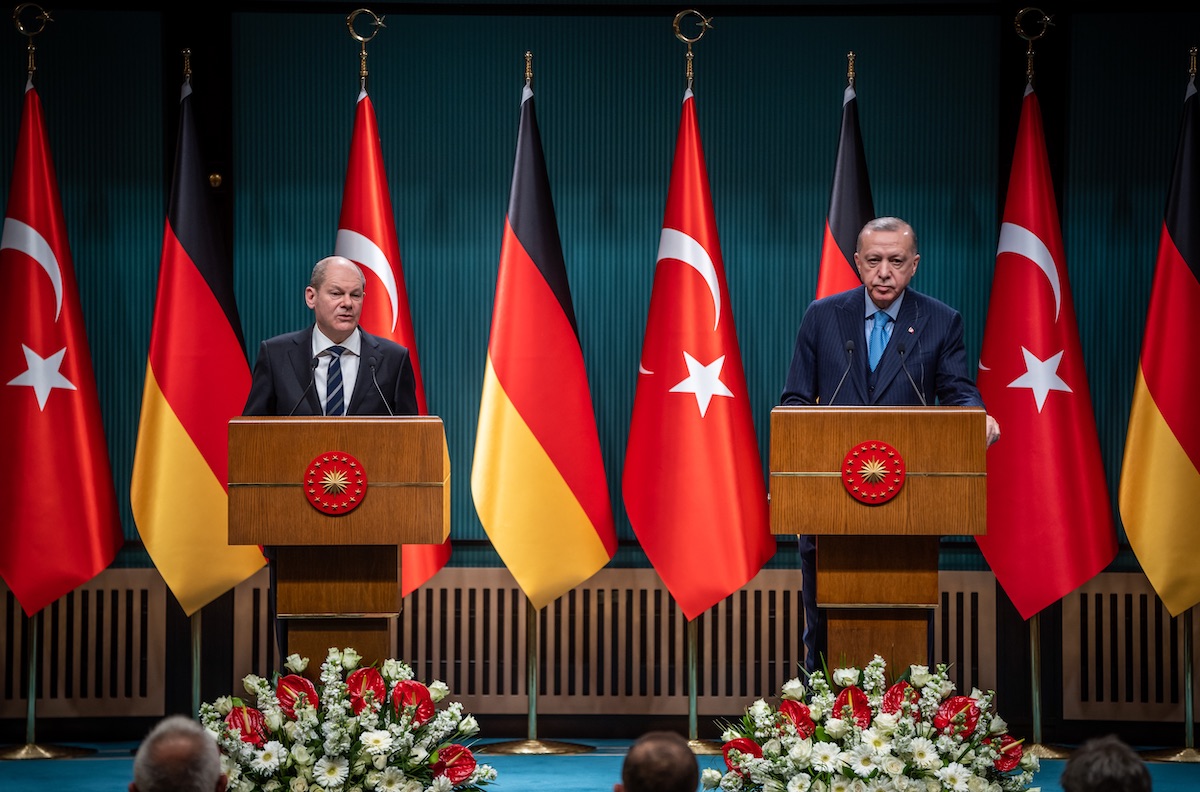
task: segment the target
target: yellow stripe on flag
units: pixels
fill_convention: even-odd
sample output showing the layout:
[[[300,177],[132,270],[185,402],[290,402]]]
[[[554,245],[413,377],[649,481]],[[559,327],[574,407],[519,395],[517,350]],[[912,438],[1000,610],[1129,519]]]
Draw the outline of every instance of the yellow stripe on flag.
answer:
[[[154,462],[135,466],[131,486],[131,503],[137,527],[150,557],[188,616],[253,574],[266,563],[257,546],[230,546],[227,541],[228,499],[224,484],[218,481],[159,389],[152,367],[148,366],[138,435],[136,457]]]
[[[1200,509],[1200,473],[1189,458],[1159,411],[1148,389],[1139,364],[1119,489],[1119,506],[1128,539],[1145,573],[1173,617],[1179,615],[1200,599],[1200,546],[1192,529]]]
[[[498,553],[534,607],[540,609],[605,566],[610,558],[592,523],[535,436],[513,406],[497,377],[489,354],[485,370],[476,448],[471,477],[475,505],[482,524]]]

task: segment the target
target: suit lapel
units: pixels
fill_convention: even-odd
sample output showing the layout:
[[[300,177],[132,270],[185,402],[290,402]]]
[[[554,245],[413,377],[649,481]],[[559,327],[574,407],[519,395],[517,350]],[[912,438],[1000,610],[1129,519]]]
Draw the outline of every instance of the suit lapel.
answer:
[[[378,352],[379,344],[377,339],[363,331],[358,329],[361,339],[359,365],[355,386],[346,410],[346,415],[353,415],[362,414],[363,402],[374,387],[372,377],[372,373],[368,364],[372,357],[379,358]]]
[[[865,287],[860,286],[845,293],[845,297],[840,303],[840,311],[838,316],[840,337],[853,340],[855,345],[854,359],[851,363],[847,383],[851,392],[839,397],[838,403],[847,404],[865,404],[867,397],[867,350],[864,338],[864,322],[863,317],[865,294]]]

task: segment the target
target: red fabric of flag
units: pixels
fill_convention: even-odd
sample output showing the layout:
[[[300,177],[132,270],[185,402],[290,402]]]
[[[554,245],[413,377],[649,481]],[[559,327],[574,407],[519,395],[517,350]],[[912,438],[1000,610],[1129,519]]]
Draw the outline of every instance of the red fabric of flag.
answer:
[[[1200,414],[1196,409],[1196,395],[1200,390],[1200,370],[1189,362],[1194,356],[1192,325],[1200,298],[1200,118],[1200,99],[1192,76],[1187,85],[1182,124],[1160,240],[1138,371],[1136,377],[1119,490],[1120,512],[1129,541],[1147,577],[1171,614],[1177,616],[1200,602],[1200,549],[1195,530],[1200,512]]]
[[[610,561],[617,546],[607,482],[566,268],[564,263],[531,88],[526,85],[522,96],[520,124],[511,191],[503,238],[471,480],[473,497],[481,522],[494,547],[534,607],[540,609],[589,578]]]
[[[0,412],[5,416],[6,453],[0,456],[0,473],[13,489],[0,521],[0,573],[26,613],[32,615],[94,577],[111,563],[124,541],[119,519],[96,386],[75,275],[40,100],[30,80],[26,87],[15,165],[0,242],[0,267],[7,285],[0,310],[0,383]]]
[[[1115,556],[1117,549],[1110,503],[1080,342],[1038,101],[1030,85],[1024,96],[999,242],[977,385],[990,414],[998,420],[1003,437],[988,450],[987,535],[976,538],[997,579],[1024,619],[1029,618],[1097,575]]]
[[[219,233],[195,127],[190,81],[181,90],[179,131],[170,203],[165,228],[157,294],[131,485],[131,505],[137,527],[147,551],[172,593],[189,616],[257,571],[266,561],[257,547],[228,543],[228,421],[242,412],[251,379],[233,288],[232,252]]]
[[[856,287],[861,283],[854,260],[858,234],[864,225],[875,216],[864,148],[859,125],[856,92],[852,84],[847,86],[844,93],[842,118],[829,207],[823,240],[816,295],[818,299]]]
[[[685,94],[652,291],[623,475],[624,502],[632,526],[647,556],[689,621],[745,585],[773,555],[776,543],[770,533],[762,461],[755,432],[718,237],[693,96],[690,88]]]
[[[367,332],[393,340],[408,349],[416,384],[416,396],[420,414],[427,414],[427,406],[402,266],[375,111],[365,89],[358,98],[334,253],[355,261],[364,272],[366,282],[365,297],[360,323]],[[401,588],[404,597],[423,585],[446,565],[451,555],[451,543],[448,539],[440,545],[404,545],[402,552]]]

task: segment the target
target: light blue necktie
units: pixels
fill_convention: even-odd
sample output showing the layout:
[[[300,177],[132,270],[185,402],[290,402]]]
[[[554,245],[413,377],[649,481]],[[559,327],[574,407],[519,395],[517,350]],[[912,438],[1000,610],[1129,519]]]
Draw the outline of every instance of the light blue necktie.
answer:
[[[342,372],[340,362],[340,356],[345,351],[344,347],[335,345],[329,348],[331,356],[327,372],[327,394],[325,410],[325,414],[339,416],[344,414],[344,393]]]
[[[869,365],[872,372],[876,369],[887,343],[886,327],[891,318],[885,311],[879,310],[874,315],[875,324],[872,330],[869,342]]]

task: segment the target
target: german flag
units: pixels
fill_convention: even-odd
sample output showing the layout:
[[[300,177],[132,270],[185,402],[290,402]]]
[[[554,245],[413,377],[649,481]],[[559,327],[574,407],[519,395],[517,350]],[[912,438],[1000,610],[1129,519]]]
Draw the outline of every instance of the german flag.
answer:
[[[527,84],[523,93],[513,179],[503,238],[471,480],[474,502],[482,524],[500,556],[534,607],[540,609],[602,569],[616,552],[616,537],[594,414],[530,88]]]
[[[856,92],[852,76],[844,92],[842,118],[829,207],[824,233],[816,294],[817,299],[857,287],[861,283],[854,260],[858,234],[864,225],[875,216],[864,148],[859,124]]]
[[[136,524],[149,556],[188,616],[256,572],[265,562],[258,547],[227,544],[228,420],[241,414],[250,386],[250,372],[234,296],[231,252],[221,237],[210,198],[193,119],[190,82],[185,80],[181,93],[179,126],[173,182],[166,224],[131,488],[131,504]]]
[[[1194,76],[1189,79],[1185,97],[1182,126],[1160,239],[1143,343],[1135,384],[1119,489],[1119,508],[1129,542],[1151,584],[1173,617],[1200,603],[1200,544],[1197,540],[1197,515],[1200,511],[1200,415],[1196,410],[1196,395],[1200,390],[1200,370],[1191,362],[1194,357],[1193,339],[1194,313],[1200,302],[1200,125],[1197,121],[1197,93]]]

